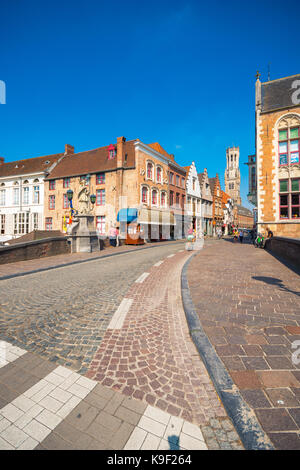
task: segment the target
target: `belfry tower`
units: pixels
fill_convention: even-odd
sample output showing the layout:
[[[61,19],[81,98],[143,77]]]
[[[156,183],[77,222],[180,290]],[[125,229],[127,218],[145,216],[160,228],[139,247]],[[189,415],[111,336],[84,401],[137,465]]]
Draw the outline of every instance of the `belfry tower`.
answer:
[[[241,205],[240,188],[240,181],[239,158],[239,147],[232,147],[226,149],[226,158],[227,164],[225,172],[225,191],[233,200],[236,205]]]

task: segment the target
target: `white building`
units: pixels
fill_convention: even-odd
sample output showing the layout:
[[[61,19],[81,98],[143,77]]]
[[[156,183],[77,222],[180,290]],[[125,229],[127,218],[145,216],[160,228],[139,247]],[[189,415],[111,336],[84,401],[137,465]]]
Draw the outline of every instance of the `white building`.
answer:
[[[44,230],[44,179],[55,166],[60,159],[64,157],[64,153],[21,160],[13,162],[4,163],[4,158],[0,158],[0,242],[19,237],[34,230]],[[68,150],[68,146],[66,146],[66,153]]]
[[[212,237],[213,229],[212,221],[213,217],[213,198],[210,185],[208,175],[206,167],[203,173],[199,173],[198,176],[200,186],[201,196],[201,202],[202,210],[201,208],[202,224],[202,229],[203,233]]]
[[[201,191],[197,171],[194,161],[189,167],[185,167],[187,173],[186,176],[186,196],[185,215],[187,215],[189,219],[190,223],[196,231],[199,236],[202,231],[202,219],[201,196]]]

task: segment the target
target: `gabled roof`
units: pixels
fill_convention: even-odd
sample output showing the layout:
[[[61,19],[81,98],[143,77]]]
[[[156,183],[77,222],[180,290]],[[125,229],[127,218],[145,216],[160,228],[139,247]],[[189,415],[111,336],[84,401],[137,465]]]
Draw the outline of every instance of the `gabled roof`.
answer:
[[[108,160],[108,154],[109,146],[106,146],[95,149],[72,154],[65,156],[51,172],[47,179],[55,179],[67,177],[78,176],[114,170],[117,168],[117,157]],[[131,167],[135,166],[135,151],[134,144],[137,140],[132,140],[123,142],[124,155],[127,154],[127,167]],[[114,144],[115,148],[117,148],[117,144]]]
[[[159,153],[160,153],[166,157],[170,159],[174,160],[174,155],[173,157],[170,153],[169,155],[158,142],[154,142],[156,143],[147,144],[148,146],[152,148]]]
[[[52,165],[58,161],[65,153],[60,153],[58,154],[45,156],[26,159],[10,162],[4,163],[0,165],[0,177],[12,177],[22,175],[27,175],[31,174],[48,172]]]

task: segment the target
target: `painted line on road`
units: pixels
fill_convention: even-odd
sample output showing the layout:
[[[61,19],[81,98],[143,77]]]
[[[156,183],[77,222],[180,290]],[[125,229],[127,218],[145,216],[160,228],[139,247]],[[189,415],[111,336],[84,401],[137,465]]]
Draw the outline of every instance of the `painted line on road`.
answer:
[[[171,254],[166,257],[169,258],[170,258],[174,256],[176,254]]]
[[[153,265],[155,266],[153,267],[158,267],[165,261],[163,260],[159,261]]]
[[[149,273],[146,272],[144,273],[134,282],[139,283],[143,283],[145,279],[149,276]]]
[[[133,299],[124,298],[116,311],[113,316],[107,328],[108,329],[121,329],[123,326],[124,321],[127,314],[132,304],[133,300]]]
[[[27,353],[27,351],[20,348],[16,346],[14,346],[9,343],[5,341],[0,341],[0,368],[14,361],[23,355]]]

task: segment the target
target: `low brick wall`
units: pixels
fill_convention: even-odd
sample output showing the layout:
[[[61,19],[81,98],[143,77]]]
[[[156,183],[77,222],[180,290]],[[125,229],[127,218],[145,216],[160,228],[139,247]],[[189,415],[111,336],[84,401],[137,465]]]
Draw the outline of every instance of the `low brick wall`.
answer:
[[[13,263],[13,262],[22,261],[39,258],[52,256],[62,254],[71,253],[71,246],[68,242],[67,237],[56,237],[54,238],[48,238],[20,243],[9,246],[0,247],[0,264]]]
[[[283,237],[272,237],[271,239],[267,239],[265,246],[266,250],[288,262],[294,265],[298,268],[300,268],[300,239],[287,238]]]

